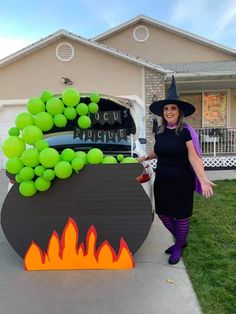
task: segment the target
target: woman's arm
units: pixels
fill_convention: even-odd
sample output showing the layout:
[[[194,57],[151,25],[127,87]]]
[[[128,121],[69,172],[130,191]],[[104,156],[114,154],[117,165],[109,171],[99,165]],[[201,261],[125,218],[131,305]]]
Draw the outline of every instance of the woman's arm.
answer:
[[[157,156],[154,151],[153,149],[152,151],[151,151],[147,154],[143,156],[137,158],[137,161],[140,162],[146,161],[157,158]]]
[[[203,163],[201,159],[198,155],[196,151],[193,143],[191,139],[190,141],[187,141],[186,144],[188,151],[188,158],[191,165],[195,172],[195,173],[199,180],[202,188],[202,192],[204,196],[209,197],[213,195],[213,191],[212,187],[213,187],[216,185],[208,179],[205,173]]]

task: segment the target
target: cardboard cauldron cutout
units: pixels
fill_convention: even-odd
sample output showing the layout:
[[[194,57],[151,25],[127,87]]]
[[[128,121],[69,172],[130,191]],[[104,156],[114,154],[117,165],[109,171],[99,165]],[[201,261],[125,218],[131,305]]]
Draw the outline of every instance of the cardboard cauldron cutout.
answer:
[[[105,164],[91,165],[86,165],[79,173],[73,173],[66,181],[56,178],[47,192],[38,192],[30,197],[23,197],[19,191],[19,184],[15,183],[7,195],[2,207],[1,220],[2,227],[6,237],[13,248],[24,260],[25,270],[83,269],[128,269],[134,267],[133,255],[143,243],[147,236],[152,222],[152,210],[149,198],[136,178],[142,173],[143,167],[139,164]],[[100,135],[97,131],[101,130],[107,137],[105,124],[112,104],[109,100],[101,100],[101,106],[103,121],[99,121],[99,116],[95,117],[92,128],[92,132],[88,133],[75,128],[71,122],[69,126],[70,130],[74,130],[74,139],[84,137],[91,140],[91,135],[96,143]],[[115,120],[108,123],[107,129],[112,131],[111,137],[115,136],[116,128],[122,131],[120,141],[124,134],[132,133],[135,129],[135,125],[129,113],[124,122]],[[119,110],[122,107],[114,103],[115,109]],[[121,120],[124,112],[117,116]],[[110,118],[116,116],[110,113]],[[82,99],[86,103],[87,99]]]
[[[74,173],[69,179],[65,180],[56,179],[50,190],[43,193],[39,193],[29,198],[22,197],[18,190],[17,182],[11,189],[4,202],[2,210],[2,228],[10,244],[21,257],[25,258],[25,269],[30,270],[59,269],[114,269],[131,268],[135,265],[132,256],[143,243],[151,227],[152,215],[150,201],[141,185],[136,179],[142,169],[140,164],[119,164],[117,165],[88,165],[78,174]]]

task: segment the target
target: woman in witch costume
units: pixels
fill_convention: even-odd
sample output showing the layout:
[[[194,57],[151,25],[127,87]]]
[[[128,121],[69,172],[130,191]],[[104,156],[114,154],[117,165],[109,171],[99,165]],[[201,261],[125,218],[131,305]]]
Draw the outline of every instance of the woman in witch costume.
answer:
[[[156,177],[154,183],[154,191],[156,212],[164,225],[171,232],[175,239],[175,244],[168,248],[165,252],[170,255],[169,264],[175,264],[179,262],[183,250],[187,244],[186,240],[189,229],[189,218],[192,214],[193,202],[193,194],[194,190],[207,197],[212,196],[214,183],[208,180],[205,174],[199,146],[198,138],[193,128],[183,121],[184,117],[191,116],[195,110],[194,105],[180,100],[177,92],[174,75],[172,78],[172,82],[165,99],[157,101],[151,104],[150,111],[155,114],[162,117],[163,123],[158,129],[155,135],[155,140],[154,149],[145,156],[138,158],[139,162],[158,158]]]

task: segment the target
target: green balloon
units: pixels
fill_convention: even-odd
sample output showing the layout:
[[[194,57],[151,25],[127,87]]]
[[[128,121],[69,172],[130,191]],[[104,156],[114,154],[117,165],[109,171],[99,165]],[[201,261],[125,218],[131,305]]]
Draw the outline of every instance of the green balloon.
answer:
[[[76,118],[77,114],[76,109],[72,107],[66,107],[64,111],[64,113],[65,117],[69,120],[74,120]]]
[[[20,134],[20,130],[16,127],[11,127],[8,131],[8,135],[11,136],[19,136]]]
[[[34,177],[35,176],[35,172],[34,172],[33,168],[29,167],[24,167],[20,170],[20,174],[19,172],[21,178],[26,181],[32,180]]]
[[[85,165],[83,160],[81,158],[77,157],[73,159],[71,163],[73,169],[77,172],[82,169],[83,169],[84,165]]]
[[[97,113],[99,109],[98,105],[95,103],[91,102],[88,106],[89,112],[93,114]]]
[[[83,160],[84,164],[88,164],[87,158],[87,154],[85,152],[81,151],[77,151],[76,153],[76,157],[77,157]]]
[[[138,162],[135,158],[131,157],[126,157],[120,162],[123,163],[138,163]]]
[[[39,112],[35,117],[34,121],[36,126],[40,128],[43,131],[48,131],[52,128],[54,123],[53,124],[53,119],[52,115],[46,112]]]
[[[6,157],[7,156],[8,158],[15,157],[20,157],[25,149],[25,143],[22,139],[17,136],[10,136],[3,142],[2,149]]]
[[[55,166],[59,161],[59,153],[53,148],[46,148],[40,152],[39,159],[42,165],[46,168],[51,168]]]
[[[33,196],[37,191],[36,186],[35,188],[35,183],[32,181],[25,181],[21,183],[20,182],[19,189],[20,192],[23,196],[28,197]]]
[[[32,145],[33,145],[39,140],[43,138],[43,134],[41,130],[41,129],[36,126],[32,126],[30,125],[25,127],[22,132],[22,137],[25,142],[26,143]]]
[[[65,179],[71,176],[72,172],[72,168],[70,163],[66,161],[61,161],[57,163],[54,169],[55,173],[58,178]]]
[[[117,156],[117,160],[120,162],[124,159],[124,155],[122,154],[118,154]]]
[[[117,162],[116,158],[112,156],[105,156],[102,161],[102,164],[116,164]]]
[[[86,116],[88,112],[88,110],[89,110],[87,105],[84,103],[79,103],[76,108],[76,112],[81,116]]]
[[[91,125],[91,119],[87,116],[81,116],[80,118],[79,116],[78,122],[78,126],[82,129],[86,129],[90,127]]]
[[[21,174],[17,174],[15,177],[15,181],[18,183],[24,182],[23,181],[23,180],[20,175]]]
[[[87,159],[89,164],[98,164],[102,162],[103,158],[103,153],[100,149],[96,148],[92,148],[94,149],[90,149],[87,154]]]
[[[40,112],[46,111],[45,110],[45,105],[43,101],[39,98],[32,97],[32,99],[31,97],[27,103],[27,108],[29,112],[33,115],[35,115],[39,113]]]
[[[34,170],[35,174],[38,176],[42,176],[45,170],[45,169],[42,165],[38,165]]]
[[[70,162],[76,157],[76,155],[73,149],[67,148],[63,150],[61,154],[62,160]]]
[[[49,145],[47,141],[42,139],[43,140],[40,140],[35,143],[35,147],[38,151],[42,151],[44,149],[49,147]]]
[[[58,127],[65,127],[67,123],[67,121],[66,117],[62,114],[56,114],[58,115],[54,116],[53,121],[54,119],[54,124]]]
[[[77,105],[79,103],[80,99],[80,95],[78,91],[74,88],[66,88],[62,93],[62,99],[65,105],[67,105],[69,107],[73,107]]]
[[[27,112],[22,112],[24,113],[20,113],[16,116],[15,123],[16,127],[21,130],[25,128],[25,127],[29,125],[33,125],[34,124],[34,120],[32,115],[31,114]]]
[[[98,93],[94,92],[93,91],[90,95],[90,99],[92,103],[98,103],[100,99],[100,95]]]
[[[38,191],[43,192],[49,189],[51,185],[51,182],[46,180],[42,177],[38,177],[35,181],[35,186]]]
[[[64,110],[64,106],[63,102],[58,98],[54,97],[50,99],[49,99],[46,104],[46,108],[48,113],[49,113],[53,116],[56,116],[58,114],[62,114]]]
[[[54,95],[53,94],[50,90],[44,90],[41,94],[40,99],[46,103],[49,99],[53,98]]]
[[[10,128],[8,132],[9,136],[19,136],[20,135],[20,131],[17,127],[14,127]]]
[[[26,166],[32,167],[36,167],[39,163],[39,153],[37,149],[33,148],[28,148],[23,152],[21,157],[22,159],[23,164]]]
[[[55,173],[54,170],[50,169],[46,169],[48,170],[45,170],[43,174],[43,178],[48,181],[52,181],[55,177]]]
[[[20,171],[24,166],[21,160],[17,157],[13,157],[9,159],[8,160],[6,163],[6,170],[11,174],[18,174]]]

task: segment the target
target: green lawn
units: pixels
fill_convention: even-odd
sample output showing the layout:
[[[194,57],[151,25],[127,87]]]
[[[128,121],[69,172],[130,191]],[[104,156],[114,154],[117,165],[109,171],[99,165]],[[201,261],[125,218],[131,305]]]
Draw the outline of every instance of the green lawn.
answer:
[[[190,232],[188,238],[188,247],[184,250],[183,258],[186,268],[191,280],[204,314],[236,314],[236,180],[226,180],[222,181],[216,181],[217,186],[214,190],[214,197],[207,199],[196,195],[195,199],[193,216],[191,217]]]

